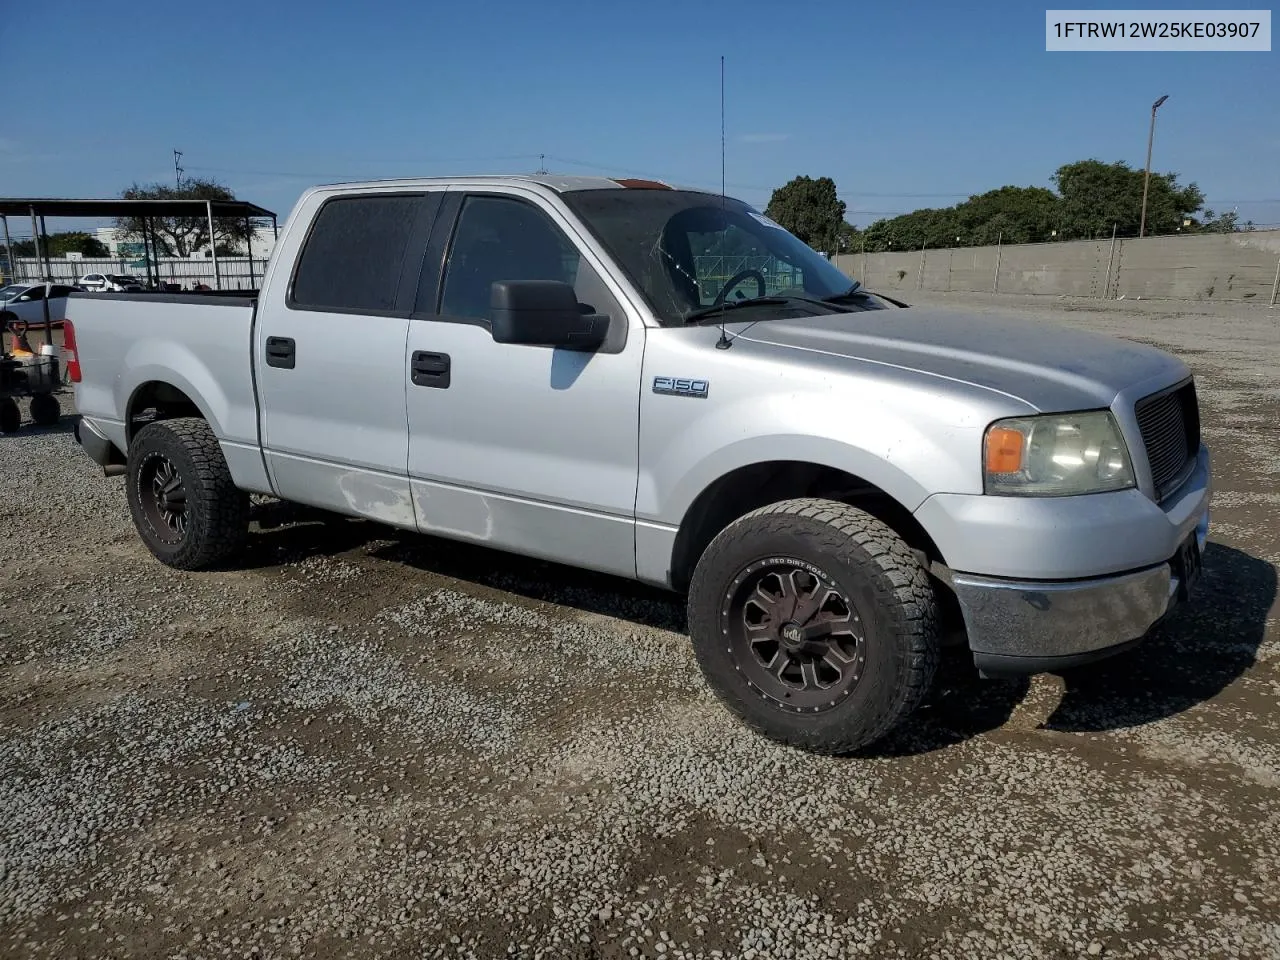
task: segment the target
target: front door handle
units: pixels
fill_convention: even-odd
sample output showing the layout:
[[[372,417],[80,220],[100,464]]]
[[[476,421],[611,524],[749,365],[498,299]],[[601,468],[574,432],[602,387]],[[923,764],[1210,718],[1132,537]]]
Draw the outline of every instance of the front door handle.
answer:
[[[268,336],[266,340],[266,361],[268,366],[286,369],[294,369],[296,361],[296,344],[293,338]]]
[[[423,351],[413,351],[411,358],[411,380],[415,385],[438,388],[448,388],[450,384],[451,361],[448,354]]]

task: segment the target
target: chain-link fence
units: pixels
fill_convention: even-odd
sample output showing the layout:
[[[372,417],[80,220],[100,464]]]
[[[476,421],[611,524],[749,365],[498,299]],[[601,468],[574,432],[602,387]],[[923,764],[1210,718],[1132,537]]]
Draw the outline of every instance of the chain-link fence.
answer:
[[[764,279],[766,296],[791,288],[803,285],[801,271],[775,257],[768,255],[746,256],[721,256],[703,255],[694,257],[696,276],[702,301],[711,301],[721,292],[728,281],[746,271],[758,272]],[[751,280],[745,282],[748,295],[755,296],[755,285]]]
[[[188,290],[205,288],[231,290],[251,290],[260,286],[267,262],[267,258],[218,257],[216,274],[213,260],[209,258],[161,258],[151,264],[152,280],[158,280],[162,288]],[[45,262],[36,258],[15,257],[12,280],[19,282],[31,282],[50,279],[54,282],[75,284],[88,275],[128,276],[145,285],[149,284],[147,268],[127,258],[86,258],[80,259],[50,258],[47,271]]]

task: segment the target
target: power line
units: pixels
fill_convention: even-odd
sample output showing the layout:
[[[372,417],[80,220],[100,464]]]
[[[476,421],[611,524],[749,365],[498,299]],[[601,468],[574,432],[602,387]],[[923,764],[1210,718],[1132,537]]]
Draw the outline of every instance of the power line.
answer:
[[[520,160],[538,160],[538,173],[548,173],[546,162],[599,171],[604,171],[710,188],[720,186],[707,181],[677,177],[619,165],[543,153],[501,155],[478,157],[453,157],[356,161],[359,166],[373,167],[390,165],[506,162]],[[344,172],[307,172],[194,165],[189,169],[228,174],[323,180],[387,179],[362,173]],[[998,189],[996,188],[958,192],[914,192],[842,190],[837,192],[837,198],[848,200],[862,198],[941,199],[965,199]],[[1259,198],[1237,199],[1210,198],[1205,201],[1206,205],[1280,203],[1280,198]],[[776,186],[728,181],[725,186],[737,189],[772,193]],[[851,211],[857,213],[895,215],[913,211]],[[175,151],[176,159],[181,157],[182,151]]]

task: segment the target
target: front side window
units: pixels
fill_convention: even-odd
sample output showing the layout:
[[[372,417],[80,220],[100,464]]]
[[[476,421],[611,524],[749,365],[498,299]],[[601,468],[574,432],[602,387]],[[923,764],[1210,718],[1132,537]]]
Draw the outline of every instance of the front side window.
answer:
[[[324,203],[316,217],[299,258],[293,283],[291,306],[322,310],[386,312],[394,310],[405,253],[422,198],[416,195],[372,195],[334,198]]]
[[[581,301],[588,279],[584,274],[593,273],[570,240],[546,214],[531,204],[510,197],[476,195],[464,201],[451,244],[444,276],[440,313],[445,316],[490,320],[491,286],[497,282],[540,280],[564,282],[574,286]],[[427,305],[419,304],[419,309],[428,309]]]

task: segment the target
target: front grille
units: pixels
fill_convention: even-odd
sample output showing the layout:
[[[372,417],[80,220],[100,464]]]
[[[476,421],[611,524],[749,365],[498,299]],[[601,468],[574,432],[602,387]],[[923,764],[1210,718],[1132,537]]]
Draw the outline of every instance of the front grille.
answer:
[[[1191,471],[1200,447],[1200,418],[1194,381],[1190,381],[1178,388],[1142,399],[1136,404],[1135,413],[1147,455],[1157,496],[1161,500],[1176,489]]]

